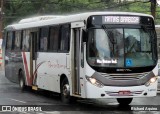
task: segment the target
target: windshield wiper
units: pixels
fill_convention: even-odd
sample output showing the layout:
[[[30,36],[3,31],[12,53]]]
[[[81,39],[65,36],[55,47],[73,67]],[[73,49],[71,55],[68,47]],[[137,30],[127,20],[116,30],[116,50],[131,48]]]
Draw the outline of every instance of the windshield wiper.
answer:
[[[102,25],[103,30],[104,30],[108,37],[110,41],[113,45],[117,43],[114,38],[111,38],[109,32],[106,27],[105,25]]]

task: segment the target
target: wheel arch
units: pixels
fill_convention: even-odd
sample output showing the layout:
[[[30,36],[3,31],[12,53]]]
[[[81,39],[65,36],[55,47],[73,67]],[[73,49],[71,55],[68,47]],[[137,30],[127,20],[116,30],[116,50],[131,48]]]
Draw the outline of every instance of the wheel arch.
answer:
[[[68,77],[64,74],[63,73],[60,77],[60,86],[61,88],[62,81],[66,78],[68,80],[68,84],[69,82]]]
[[[70,81],[71,81],[67,75],[66,74],[62,74],[61,76],[60,74],[60,84],[59,82],[60,91],[61,93],[61,85],[64,79],[66,78],[69,84],[70,88],[70,96],[72,93],[72,85]]]
[[[62,102],[67,103],[67,104],[72,102],[73,100],[72,94],[71,85],[69,78],[70,77],[68,77],[64,74],[63,73],[60,77],[60,90],[61,98]]]
[[[20,75],[21,70],[22,71],[24,71],[20,68],[18,71],[18,79]]]

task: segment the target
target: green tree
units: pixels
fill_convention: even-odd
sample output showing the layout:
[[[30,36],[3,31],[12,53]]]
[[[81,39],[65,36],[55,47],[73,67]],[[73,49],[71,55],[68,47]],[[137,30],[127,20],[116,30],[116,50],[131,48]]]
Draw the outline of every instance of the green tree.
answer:
[[[6,0],[5,3],[5,11],[6,23],[10,23],[18,20],[25,17],[30,16],[42,15],[51,14],[65,14],[78,12],[91,11],[101,10],[105,8],[105,4],[99,0]]]
[[[5,0],[5,23],[7,24],[12,23],[26,17],[41,15],[51,14],[58,15],[69,14],[81,12],[92,11],[118,11],[137,12],[151,14],[150,8],[151,4],[150,2],[144,2],[135,0],[135,1],[119,0]],[[160,19],[159,13],[158,11],[156,14],[156,23],[159,23],[159,17]],[[160,10],[159,8],[158,8],[157,9],[159,12]]]

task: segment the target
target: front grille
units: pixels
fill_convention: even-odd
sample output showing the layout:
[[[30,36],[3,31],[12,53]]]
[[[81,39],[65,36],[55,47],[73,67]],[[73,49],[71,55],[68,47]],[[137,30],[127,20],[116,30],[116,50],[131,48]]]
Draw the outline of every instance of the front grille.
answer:
[[[111,80],[138,80],[142,78],[148,74],[149,74],[149,72],[145,72],[143,73],[133,73],[119,74],[114,74],[100,73],[103,77],[104,77]]]

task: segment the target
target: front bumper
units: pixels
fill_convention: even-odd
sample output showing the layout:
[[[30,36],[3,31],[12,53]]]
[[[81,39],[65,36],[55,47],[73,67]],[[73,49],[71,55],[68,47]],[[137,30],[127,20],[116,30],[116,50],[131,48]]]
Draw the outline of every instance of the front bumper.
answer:
[[[105,87],[100,88],[88,82],[86,82],[86,98],[127,98],[131,97],[129,98],[138,97],[149,97],[156,96],[157,92],[157,82],[159,81],[157,81],[151,85],[147,87],[145,85],[137,86],[120,87],[116,86],[103,86]]]

